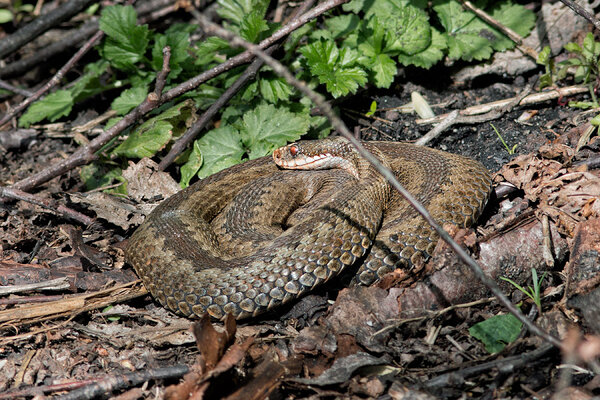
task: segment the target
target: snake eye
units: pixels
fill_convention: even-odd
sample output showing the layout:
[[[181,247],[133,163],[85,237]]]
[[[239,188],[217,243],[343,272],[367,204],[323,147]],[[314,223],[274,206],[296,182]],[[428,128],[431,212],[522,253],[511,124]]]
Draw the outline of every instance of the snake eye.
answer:
[[[292,156],[296,156],[298,154],[299,150],[297,145],[291,145],[289,149],[290,153]]]

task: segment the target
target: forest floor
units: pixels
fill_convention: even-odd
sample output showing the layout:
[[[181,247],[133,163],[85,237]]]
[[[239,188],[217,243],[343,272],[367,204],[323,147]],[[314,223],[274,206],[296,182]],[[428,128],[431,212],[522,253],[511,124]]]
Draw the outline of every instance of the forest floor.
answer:
[[[375,287],[344,287],[342,279],[325,286],[291,304],[258,319],[223,324],[189,320],[166,311],[146,292],[133,270],[124,260],[123,243],[135,229],[109,222],[102,214],[129,215],[121,201],[109,202],[104,196],[91,207],[76,169],[35,189],[36,196],[52,200],[51,209],[63,204],[95,219],[88,227],[31,202],[10,200],[0,204],[0,399],[41,397],[70,393],[73,398],[94,398],[105,391],[121,398],[160,397],[184,398],[192,393],[199,398],[383,398],[556,398],[585,399],[600,395],[600,199],[600,136],[581,141],[594,115],[569,106],[561,94],[529,104],[500,109],[499,114],[481,121],[462,121],[427,144],[432,147],[478,159],[493,174],[496,192],[476,226],[450,232],[530,320],[563,343],[562,351],[522,327],[511,343],[492,354],[469,330],[478,323],[508,312],[444,243],[439,243],[432,258],[410,282],[385,281]],[[537,93],[540,69],[534,69],[516,77],[493,74],[458,82],[456,65],[428,71],[407,68],[388,90],[365,90],[336,104],[338,112],[362,140],[416,141],[433,127],[400,108],[411,101],[412,92],[419,92],[438,114]],[[54,124],[24,131],[7,126],[0,134],[0,185],[8,186],[64,158],[80,147],[76,136]],[[508,277],[525,288],[532,285],[532,268],[541,280],[539,309],[526,294],[500,278]],[[567,100],[590,100],[586,88]],[[376,101],[377,112],[365,115],[372,101]]]

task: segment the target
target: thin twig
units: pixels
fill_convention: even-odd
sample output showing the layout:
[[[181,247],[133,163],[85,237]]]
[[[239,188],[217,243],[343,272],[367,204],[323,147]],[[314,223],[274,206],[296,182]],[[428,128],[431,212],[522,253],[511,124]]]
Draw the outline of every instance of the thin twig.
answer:
[[[13,199],[25,201],[53,211],[63,215],[64,216],[79,222],[86,226],[91,225],[95,220],[83,214],[69,208],[51,199],[43,199],[29,193],[13,188],[4,188],[0,187],[0,197],[12,198]]]
[[[1,68],[0,73],[0,78],[19,75],[28,70],[58,54],[65,52],[73,47],[77,46],[97,31],[99,26],[97,17],[85,23],[75,31],[71,31],[59,40],[55,41],[40,49],[30,56],[11,63]],[[142,2],[138,2],[135,9],[139,16],[139,23],[146,23],[151,21],[164,14],[164,10],[168,9],[172,11],[176,7],[172,4],[174,0],[150,0]]]
[[[456,243],[450,236],[433,218],[421,203],[416,200],[413,195],[404,188],[399,182],[392,171],[382,165],[378,159],[366,150],[359,140],[355,138],[343,122],[333,111],[331,107],[320,94],[316,93],[305,84],[297,79],[279,62],[266,54],[257,46],[248,42],[231,32],[213,23],[204,16],[200,15],[199,21],[207,33],[217,35],[227,40],[234,46],[240,46],[246,48],[258,57],[262,58],[274,71],[299,90],[312,101],[329,119],[334,129],[338,130],[342,135],[352,143],[360,154],[371,163],[435,230],[440,236],[471,269],[480,281],[484,283],[507,309],[514,315],[533,333],[543,338],[556,347],[564,348],[560,340],[542,330],[526,318],[517,307],[512,304],[493,279],[489,278],[478,265],[461,246]]]
[[[27,43],[37,37],[42,33],[68,19],[82,10],[90,4],[94,2],[93,0],[71,0],[47,14],[37,18],[22,28],[0,41],[0,59],[20,48]]]
[[[81,388],[76,389],[67,394],[56,396],[55,399],[64,400],[80,400],[91,399],[106,395],[118,390],[122,390],[142,383],[151,380],[179,378],[189,372],[189,367],[185,365],[175,365],[173,366],[150,369],[146,369],[138,371],[126,373],[121,375],[111,375],[102,380]]]
[[[597,30],[600,30],[600,21],[594,18],[593,14],[589,12],[584,8],[580,5],[571,0],[561,0],[562,3],[566,5],[578,14],[583,17],[587,20],[594,25]]]
[[[10,91],[14,93],[22,95],[26,97],[31,96],[33,93],[27,90],[16,87],[2,80],[0,80],[0,88]]]
[[[520,106],[535,104],[546,101],[552,100],[558,98],[571,96],[577,94],[585,93],[589,91],[588,87],[581,85],[575,85],[562,88],[553,89],[539,93],[529,94],[516,104]],[[513,103],[519,96],[509,98],[488,103],[474,106],[463,109],[459,113],[461,117],[479,115],[502,109]],[[425,124],[436,124],[442,122],[450,114],[442,114],[431,118],[423,119],[417,119],[416,123],[420,125]]]
[[[99,31],[92,36],[50,80],[30,97],[26,99],[11,111],[6,113],[2,119],[0,119],[0,126],[4,125],[7,122],[14,116],[21,112],[32,103],[41,97],[60,82],[64,76],[89,50],[102,38],[103,32]]]
[[[502,24],[484,11],[479,8],[475,7],[469,0],[462,1],[464,7],[465,7],[474,13],[480,18],[489,24],[495,27],[501,31],[513,41],[521,51],[531,57],[535,61],[537,60],[538,54],[535,50],[530,47],[523,44],[523,39],[521,36],[511,29]]]
[[[426,134],[420,138],[414,143],[417,145],[425,145],[437,137],[446,130],[450,127],[455,124],[456,121],[459,116],[459,110],[455,110],[450,113],[447,116],[441,123],[437,125]]]

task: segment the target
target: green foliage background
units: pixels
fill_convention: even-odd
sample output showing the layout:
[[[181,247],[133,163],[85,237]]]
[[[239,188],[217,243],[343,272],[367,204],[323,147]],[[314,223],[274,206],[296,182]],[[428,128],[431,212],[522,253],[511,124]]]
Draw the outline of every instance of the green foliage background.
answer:
[[[354,0],[293,32],[277,56],[295,75],[313,87],[335,98],[352,94],[365,85],[389,89],[400,67],[411,65],[426,69],[438,63],[445,57],[454,60],[476,61],[488,59],[493,53],[515,47],[508,38],[462,7],[457,0],[433,0],[431,9],[425,0]],[[18,122],[23,127],[45,120],[54,121],[70,115],[76,103],[110,90],[122,88],[110,106],[119,116],[107,122],[107,128],[142,102],[151,90],[151,84],[162,65],[162,48],[168,44],[171,48],[170,73],[167,79],[167,90],[241,52],[220,38],[210,37],[198,43],[192,43],[189,36],[199,28],[192,24],[174,24],[164,32],[155,32],[146,25],[138,25],[135,10],[130,6],[115,5],[101,10],[100,29],[107,35],[98,48],[99,60],[86,66],[82,76],[66,89],[57,90],[31,106]],[[264,66],[255,80],[234,97],[220,115],[218,127],[203,134],[186,153],[177,160],[181,167],[180,183],[184,188],[195,176],[204,177],[241,161],[268,155],[273,149],[303,137],[319,138],[329,135],[330,127],[323,117],[310,115],[311,103],[268,68]],[[120,180],[120,168],[127,166],[126,159],[159,156],[192,124],[196,114],[209,107],[243,72],[244,65],[221,75],[156,110],[143,122],[127,130],[123,137],[102,148],[98,163],[83,168],[82,177],[90,189]],[[247,40],[256,43],[272,34],[279,26],[266,20],[269,2],[265,0],[218,0],[217,12],[225,26]],[[509,0],[491,1],[482,0],[474,3],[500,22],[526,37],[536,22],[534,14]]]

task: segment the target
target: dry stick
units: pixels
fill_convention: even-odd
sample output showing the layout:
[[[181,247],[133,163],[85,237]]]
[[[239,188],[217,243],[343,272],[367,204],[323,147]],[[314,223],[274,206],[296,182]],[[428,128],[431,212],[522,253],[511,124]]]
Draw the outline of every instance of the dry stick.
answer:
[[[53,397],[59,400],[83,400],[96,398],[100,396],[112,393],[114,391],[120,390],[135,386],[150,380],[180,378],[189,372],[189,367],[185,365],[177,365],[173,366],[143,370],[117,375],[111,375],[102,380],[72,391],[70,393]]]
[[[495,27],[500,30],[512,40],[522,52],[528,55],[536,61],[538,57],[538,53],[530,47],[523,44],[523,38],[513,30],[505,26],[484,11],[476,7],[468,0],[462,1],[464,7],[472,11],[480,18],[489,24]]]
[[[85,215],[63,205],[59,204],[55,201],[50,199],[44,199],[14,188],[4,188],[0,187],[0,197],[12,198],[13,199],[25,201],[59,213],[66,217],[81,223],[86,226],[91,225],[95,220]]]
[[[459,116],[459,111],[455,110],[450,113],[443,120],[440,124],[437,125],[426,134],[420,138],[414,143],[417,145],[421,145],[421,146],[425,145],[432,140],[440,135],[444,131],[454,124]]]
[[[543,338],[550,343],[562,349],[563,345],[558,339],[542,330],[530,321],[509,300],[494,281],[485,274],[479,266],[467,253],[464,249],[453,240],[450,236],[432,217],[422,204],[415,199],[398,181],[392,171],[382,165],[378,159],[366,150],[359,140],[354,137],[340,118],[335,114],[330,106],[321,95],[310,89],[305,83],[298,80],[279,62],[266,54],[255,45],[247,42],[238,36],[212,22],[202,15],[200,15],[199,21],[207,33],[212,33],[229,41],[231,45],[244,47],[262,59],[279,75],[309,98],[329,119],[333,127],[352,143],[361,155],[370,162],[437,232],[440,236],[471,269],[481,282],[485,284],[505,307],[514,315],[533,333]]]
[[[585,9],[580,5],[571,0],[561,0],[561,2],[569,7],[578,14],[587,19],[590,23],[594,25],[597,30],[600,30],[600,21],[596,20],[593,15]]]
[[[77,45],[85,40],[98,30],[98,17],[83,24],[82,26],[66,35],[60,40],[52,43],[42,49],[38,49],[35,53],[29,57],[18,60],[0,69],[0,77],[15,76],[23,73],[44,61]],[[139,16],[140,23],[144,23],[154,19],[157,14],[152,14],[155,10],[166,7],[171,8],[174,0],[154,0],[141,2],[135,9]]]
[[[6,113],[2,119],[0,119],[0,126],[4,125],[7,122],[14,116],[19,113],[50,90],[50,89],[58,84],[64,76],[77,62],[82,57],[87,53],[104,34],[100,31],[99,31],[89,39],[57,73],[43,86],[11,111]]]
[[[189,80],[166,92],[158,102],[151,102],[148,98],[113,126],[98,136],[87,145],[76,150],[71,156],[66,159],[14,184],[12,187],[25,191],[29,190],[74,168],[92,161],[95,157],[95,152],[137,120],[163,103],[169,101],[190,90],[194,89],[204,82],[215,77],[224,72],[252,60],[255,56],[249,51],[245,51],[240,54],[217,66]],[[325,0],[311,10],[285,25],[268,38],[257,45],[261,48],[268,47],[308,22],[335,7],[349,0]]]
[[[539,93],[530,94],[522,99],[517,105],[521,106],[534,104],[562,97],[566,97],[582,93],[588,92],[589,88],[582,85],[576,85],[567,87],[556,89]],[[460,111],[459,113],[461,117],[484,114],[492,111],[501,109],[508,106],[515,101],[519,97],[513,97],[493,102],[469,107]],[[431,118],[423,119],[417,119],[416,124],[434,124],[439,123],[449,116],[449,114],[442,114]]]
[[[62,22],[76,14],[94,1],[92,0],[72,0],[45,15],[41,16],[9,36],[0,41],[0,59],[20,48],[24,45],[52,27]]]
[[[158,167],[159,170],[164,171],[176,158],[181,153],[185,150],[188,146],[206,126],[223,106],[228,103],[231,98],[238,93],[241,88],[245,86],[247,82],[254,78],[264,63],[260,58],[256,58],[238,79],[229,87],[226,90],[200,117],[177,141],[172,147],[167,155],[161,161]],[[308,0],[303,3],[294,13],[290,19],[293,19],[300,15],[310,8],[315,0]],[[272,45],[264,51],[270,55],[278,48],[278,45]],[[194,16],[198,13],[194,8],[190,11]]]
[[[26,97],[31,96],[33,93],[27,90],[16,87],[2,80],[0,80],[0,88],[2,88],[12,92],[18,94],[22,95]]]

